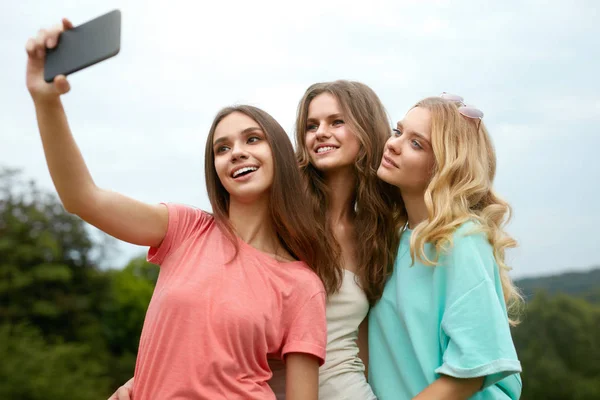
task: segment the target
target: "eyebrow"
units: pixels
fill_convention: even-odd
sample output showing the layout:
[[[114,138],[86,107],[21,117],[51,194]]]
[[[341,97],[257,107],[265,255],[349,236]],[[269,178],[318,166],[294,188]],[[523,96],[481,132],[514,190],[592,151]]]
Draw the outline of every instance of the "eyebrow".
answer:
[[[242,130],[240,134],[243,136],[248,135],[248,134],[253,132],[258,131],[262,132],[262,129],[259,127],[249,127]],[[213,146],[215,146],[219,144],[228,140],[230,136],[224,136],[217,139],[213,142]]]
[[[335,113],[326,117],[326,119],[342,119],[343,117],[344,116],[340,113]],[[309,118],[311,117],[307,118],[307,122],[311,122],[318,121],[318,119],[316,118]]]

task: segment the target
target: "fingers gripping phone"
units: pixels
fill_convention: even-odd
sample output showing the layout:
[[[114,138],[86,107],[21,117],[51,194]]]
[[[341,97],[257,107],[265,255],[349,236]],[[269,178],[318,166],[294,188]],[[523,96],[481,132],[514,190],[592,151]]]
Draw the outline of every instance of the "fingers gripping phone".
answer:
[[[51,83],[57,75],[68,75],[117,55],[120,50],[121,22],[121,11],[114,10],[83,24],[61,33],[58,40],[57,46],[52,49],[47,49],[44,71],[44,78],[46,82]]]

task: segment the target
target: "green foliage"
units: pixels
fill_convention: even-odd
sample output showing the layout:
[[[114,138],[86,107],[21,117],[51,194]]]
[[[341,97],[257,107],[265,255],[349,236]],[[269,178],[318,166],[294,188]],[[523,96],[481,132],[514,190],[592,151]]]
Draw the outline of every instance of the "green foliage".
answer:
[[[541,290],[527,306],[527,310],[521,325],[513,329],[513,337],[523,368],[523,399],[565,400],[566,399],[583,400],[600,398],[600,338],[597,331],[600,326],[600,307],[580,299],[561,294],[551,297]]]
[[[561,293],[586,298],[590,301],[600,303],[600,267],[583,272],[569,272],[556,275],[521,279],[515,282],[519,287],[527,299],[531,299],[537,291],[542,290],[551,295]]]
[[[31,323],[39,328],[44,335],[71,340],[85,340],[84,331],[91,325],[98,325],[100,313],[98,305],[105,301],[109,282],[106,276],[100,273],[95,262],[90,256],[94,245],[82,220],[65,212],[55,197],[37,189],[34,183],[24,183],[18,179],[17,171],[4,171],[0,172],[0,276],[0,323]]]
[[[85,223],[77,217],[66,213],[56,196],[40,191],[33,182],[22,182],[18,171],[0,170],[0,361],[0,399],[92,399],[105,398],[118,386],[133,376],[136,355],[142,324],[159,270],[142,259],[135,259],[123,270],[101,270],[92,254],[102,254],[101,244],[93,240]]]
[[[158,272],[157,267],[147,262],[141,257],[133,260],[122,270],[114,270],[106,273],[111,277],[110,301],[105,304],[103,311],[103,333],[110,351],[117,359],[110,373],[112,379],[116,385],[120,385],[132,377],[142,327],[148,305],[152,295]]]
[[[110,388],[109,381],[104,375],[108,359],[99,358],[93,348],[85,343],[48,342],[37,328],[25,325],[0,325],[0,399],[42,400],[61,399],[96,400],[100,398],[108,397]]]

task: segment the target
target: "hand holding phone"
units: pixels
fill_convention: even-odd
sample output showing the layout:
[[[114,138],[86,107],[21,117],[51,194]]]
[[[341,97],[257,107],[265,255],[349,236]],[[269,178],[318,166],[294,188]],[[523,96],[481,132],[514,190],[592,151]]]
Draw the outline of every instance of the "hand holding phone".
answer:
[[[60,34],[64,31],[73,28],[72,24],[68,19],[64,18],[61,23],[49,29],[42,29],[38,32],[37,36],[28,40],[26,44],[26,49],[28,56],[26,71],[26,85],[34,101],[54,98],[66,93],[70,90],[70,86],[64,75],[57,76],[51,84],[47,83],[44,79],[44,68],[46,52],[46,48],[53,48],[57,45]]]
[[[121,15],[119,10],[114,10],[95,19],[76,27],[68,19],[63,19],[61,23],[50,29],[43,29],[39,31],[37,37],[29,39],[26,45],[28,55],[27,72],[27,87],[34,100],[55,97],[68,92],[71,88],[65,76],[105,60],[118,54],[120,47]]]

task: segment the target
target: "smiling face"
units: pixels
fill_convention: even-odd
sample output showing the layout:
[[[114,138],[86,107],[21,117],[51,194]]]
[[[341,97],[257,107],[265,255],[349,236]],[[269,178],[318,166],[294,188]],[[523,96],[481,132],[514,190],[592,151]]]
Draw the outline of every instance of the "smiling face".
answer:
[[[431,140],[431,115],[429,110],[419,107],[414,107],[408,112],[403,120],[399,122],[392,136],[387,141],[381,163],[377,173],[378,177],[384,181],[400,188],[402,194],[413,193],[424,193],[430,181],[435,161]]]
[[[318,170],[326,173],[347,168],[354,167],[360,148],[360,142],[344,119],[338,100],[331,94],[326,92],[317,96],[309,103],[304,144],[312,165]]]
[[[273,183],[274,174],[273,163],[273,155],[265,134],[256,121],[241,112],[233,112],[222,119],[215,128],[213,140],[214,167],[220,182],[231,198],[241,202],[251,202],[264,197],[268,197],[269,191]]]

